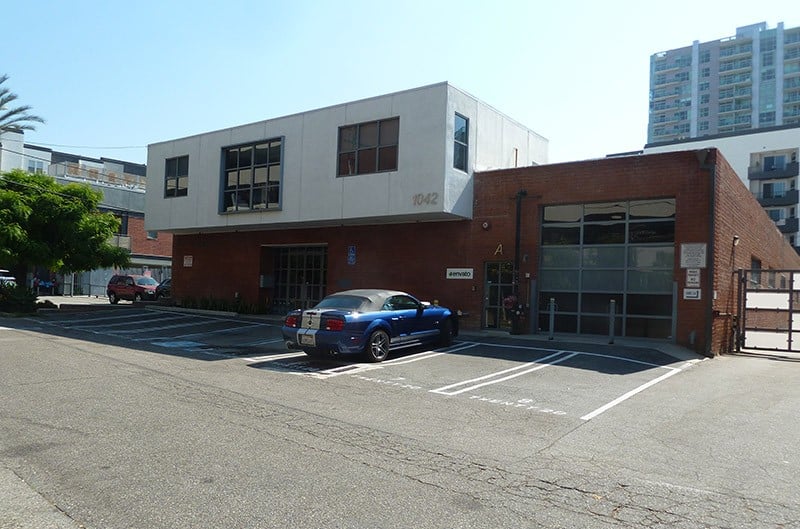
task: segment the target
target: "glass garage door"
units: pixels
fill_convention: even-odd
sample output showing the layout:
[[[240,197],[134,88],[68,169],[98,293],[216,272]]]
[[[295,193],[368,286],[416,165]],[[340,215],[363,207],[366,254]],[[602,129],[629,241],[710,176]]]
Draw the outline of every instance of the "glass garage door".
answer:
[[[547,206],[542,209],[542,227],[538,287],[539,329],[545,332],[549,327],[548,303],[553,299],[556,307],[555,332],[583,334],[607,334],[609,327],[609,311],[612,299],[616,305],[615,334],[619,336],[661,338],[668,338],[672,335],[675,231],[675,199],[667,199]]]

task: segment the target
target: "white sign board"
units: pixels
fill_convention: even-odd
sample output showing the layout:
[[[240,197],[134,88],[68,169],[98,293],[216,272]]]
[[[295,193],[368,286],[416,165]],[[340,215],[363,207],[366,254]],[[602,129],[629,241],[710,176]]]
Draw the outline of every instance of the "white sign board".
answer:
[[[683,243],[681,245],[680,264],[681,268],[706,268],[707,254],[707,243]]]
[[[183,260],[183,266],[186,267],[192,267],[193,263],[193,256],[191,255],[184,255]]]
[[[690,289],[688,288],[683,290],[683,300],[701,300],[701,289]]]
[[[446,271],[446,279],[466,279],[470,280],[474,278],[474,268],[448,268]]]
[[[700,276],[700,269],[696,268],[690,268],[686,270],[686,287],[701,287]]]

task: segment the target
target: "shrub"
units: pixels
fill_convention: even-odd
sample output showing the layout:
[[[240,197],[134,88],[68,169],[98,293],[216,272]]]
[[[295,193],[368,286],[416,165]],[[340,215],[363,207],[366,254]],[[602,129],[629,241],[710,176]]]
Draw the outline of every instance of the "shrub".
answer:
[[[17,313],[24,313],[26,314],[35,313],[37,306],[36,301],[37,297],[33,290],[21,285],[14,286],[4,285],[0,285],[0,312]]]

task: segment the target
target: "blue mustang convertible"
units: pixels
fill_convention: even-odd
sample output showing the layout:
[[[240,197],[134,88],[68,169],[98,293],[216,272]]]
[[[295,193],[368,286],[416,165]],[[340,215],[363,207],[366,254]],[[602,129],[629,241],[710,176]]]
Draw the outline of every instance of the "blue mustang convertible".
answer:
[[[387,358],[390,349],[432,343],[444,346],[450,345],[457,332],[457,318],[449,309],[423,302],[404,292],[378,289],[360,289],[344,291],[327,296],[311,309],[291,311],[285,318],[282,332],[288,349],[301,349],[310,357],[352,353],[362,353],[369,362],[380,362]]]

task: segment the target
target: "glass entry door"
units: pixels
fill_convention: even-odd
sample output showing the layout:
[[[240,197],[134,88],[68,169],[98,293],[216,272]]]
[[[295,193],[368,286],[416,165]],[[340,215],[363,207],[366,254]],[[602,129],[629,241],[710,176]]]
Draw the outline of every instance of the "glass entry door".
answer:
[[[483,326],[488,329],[511,329],[511,311],[505,308],[503,300],[513,294],[513,263],[509,261],[485,262],[485,278]]]

